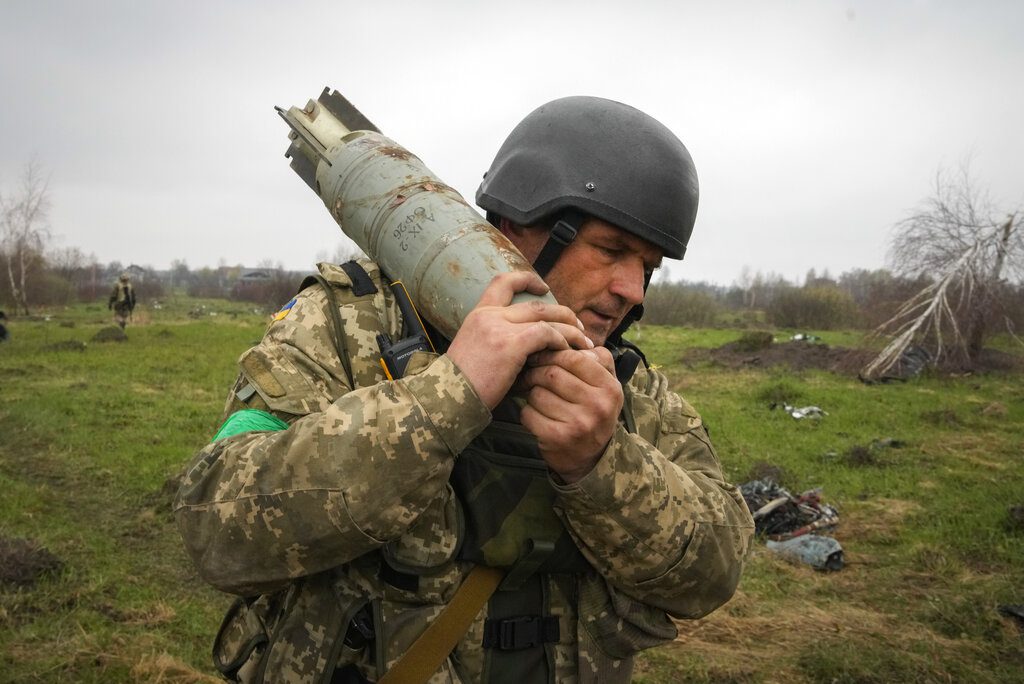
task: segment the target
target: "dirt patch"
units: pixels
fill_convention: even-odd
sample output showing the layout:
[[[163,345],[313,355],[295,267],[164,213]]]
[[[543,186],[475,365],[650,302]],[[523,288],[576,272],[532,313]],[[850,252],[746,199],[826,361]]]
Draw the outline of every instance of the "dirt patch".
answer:
[[[742,338],[713,349],[694,348],[686,349],[680,361],[689,368],[705,363],[732,369],[786,367],[794,371],[813,370],[823,370],[842,375],[856,376],[878,353],[870,350],[831,346],[823,343],[799,340],[772,343],[757,349],[751,349],[751,341]],[[944,374],[955,376],[969,375],[973,373],[1003,373],[1024,371],[1024,357],[992,349],[985,349],[971,368],[961,366],[942,370]]]
[[[31,540],[0,537],[0,584],[27,587],[34,585],[37,580],[44,576],[58,573],[63,567],[63,562],[35,541]]]
[[[769,368],[779,366],[786,366],[793,370],[825,370],[853,376],[874,357],[872,351],[835,347],[824,344],[799,340],[771,344],[752,352],[746,343],[731,342],[714,349],[687,349],[682,362],[691,366],[696,363],[709,362],[715,365],[733,369],[752,368]]]

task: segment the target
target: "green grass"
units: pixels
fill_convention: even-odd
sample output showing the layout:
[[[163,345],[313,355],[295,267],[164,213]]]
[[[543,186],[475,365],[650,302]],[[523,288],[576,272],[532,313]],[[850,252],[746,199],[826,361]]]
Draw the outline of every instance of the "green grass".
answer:
[[[65,570],[30,589],[4,588],[0,610],[0,669],[14,680],[131,681],[146,679],[145,663],[167,653],[191,667],[208,670],[209,635],[228,600],[198,583],[174,530],[169,510],[174,487],[166,484],[215,429],[238,354],[262,333],[266,318],[251,314],[183,318],[180,313],[139,309],[136,313],[149,324],[129,327],[127,342],[92,342],[93,336],[110,322],[105,309],[90,306],[50,313],[50,321],[11,321],[12,340],[0,347],[0,468],[0,536],[37,540],[65,563]],[[54,350],[69,340],[86,344],[83,351]],[[227,302],[212,310],[228,311]]]
[[[922,377],[903,384],[867,386],[854,379],[819,371],[733,370],[706,363],[693,367],[681,363],[689,347],[713,348],[737,339],[743,331],[644,326],[633,336],[705,418],[729,479],[740,483],[766,464],[776,468],[792,491],[821,487],[826,500],[841,510],[837,533],[849,563],[841,572],[825,574],[782,562],[759,545],[750,558],[738,594],[726,607],[701,620],[681,624],[681,639],[639,658],[636,682],[753,682],[1024,681],[1024,651],[1019,630],[995,612],[1000,603],[1024,603],[1024,533],[1006,526],[1008,506],[1024,503],[1021,443],[1024,436],[1024,388],[1020,376]],[[111,320],[104,306],[83,306],[48,312],[46,318],[10,320],[12,340],[0,349],[0,537],[35,540],[63,562],[63,569],[28,587],[0,586],[0,681],[199,682],[211,674],[209,645],[230,598],[201,585],[184,553],[170,514],[174,478],[190,457],[214,433],[239,354],[261,335],[268,317],[243,304],[177,297],[157,309],[141,307],[124,343],[93,343],[92,337]],[[769,405],[778,401],[822,407],[829,414],[819,420],[796,420]],[[871,452],[871,458],[854,459],[848,455],[882,437],[899,440],[903,446]],[[856,332],[793,331],[820,334],[827,345],[852,346],[860,338]]]

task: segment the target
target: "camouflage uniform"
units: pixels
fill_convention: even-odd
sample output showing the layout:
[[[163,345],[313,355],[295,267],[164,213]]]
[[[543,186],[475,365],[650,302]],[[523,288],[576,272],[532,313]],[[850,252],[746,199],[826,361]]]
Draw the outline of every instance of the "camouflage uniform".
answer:
[[[360,261],[378,289],[375,294],[355,297],[349,276],[337,266],[319,264],[320,272],[336,289],[345,331],[353,388],[335,350],[326,296],[319,286],[302,291],[285,317],[272,323],[263,340],[240,357],[241,372],[225,409],[225,417],[243,408],[262,408],[289,424],[288,430],[243,433],[212,442],[189,465],[174,510],[186,544],[203,578],[221,590],[249,598],[225,624],[214,651],[243,681],[330,682],[335,666],[374,681],[395,662],[451,598],[473,565],[464,554],[468,497],[457,495],[453,467],[487,435],[492,416],[457,367],[446,356],[417,351],[403,379],[386,381],[380,363],[375,334],[401,335],[400,313],[375,263]],[[733,595],[752,533],[752,520],[737,489],[723,480],[719,462],[697,412],[667,387],[664,375],[641,367],[626,388],[627,425],[622,423],[593,471],[572,485],[558,484],[541,469],[560,529],[567,530],[585,563],[580,570],[559,570],[560,555],[551,568],[525,581],[537,609],[557,624],[557,639],[525,651],[484,650],[485,618],[510,609],[499,590],[430,682],[522,681],[629,682],[634,652],[673,639],[677,633],[669,617],[696,618],[716,609]],[[532,651],[533,670],[514,669]],[[351,625],[360,615],[365,628],[362,638]]]
[[[108,309],[113,308],[115,315],[115,321],[117,325],[123,329],[128,321],[135,306],[136,301],[134,289],[126,276],[122,276],[115,284],[109,297],[108,302]]]

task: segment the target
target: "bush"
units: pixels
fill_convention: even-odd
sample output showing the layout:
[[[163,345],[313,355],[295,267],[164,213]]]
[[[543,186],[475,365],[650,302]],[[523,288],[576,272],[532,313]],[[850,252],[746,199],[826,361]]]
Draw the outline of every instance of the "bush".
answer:
[[[770,322],[779,327],[827,330],[854,324],[856,320],[856,306],[851,296],[847,293],[831,286],[816,286],[801,288],[787,288],[778,292],[766,312]]]
[[[645,299],[645,311],[643,322],[658,325],[687,325],[697,327],[708,327],[714,324],[718,312],[719,306],[709,294],[690,288],[680,283],[657,283],[649,286]]]

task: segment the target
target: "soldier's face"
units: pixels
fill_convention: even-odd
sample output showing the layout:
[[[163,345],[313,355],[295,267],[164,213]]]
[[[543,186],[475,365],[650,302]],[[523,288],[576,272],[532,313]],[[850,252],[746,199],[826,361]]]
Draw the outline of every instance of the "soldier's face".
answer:
[[[602,345],[632,308],[643,301],[645,273],[660,267],[664,251],[647,241],[599,219],[592,218],[584,222],[575,240],[567,246],[545,279],[558,302],[572,309],[584,324],[587,336],[598,346]],[[547,239],[547,230],[524,229],[509,236],[529,261],[535,260]]]

